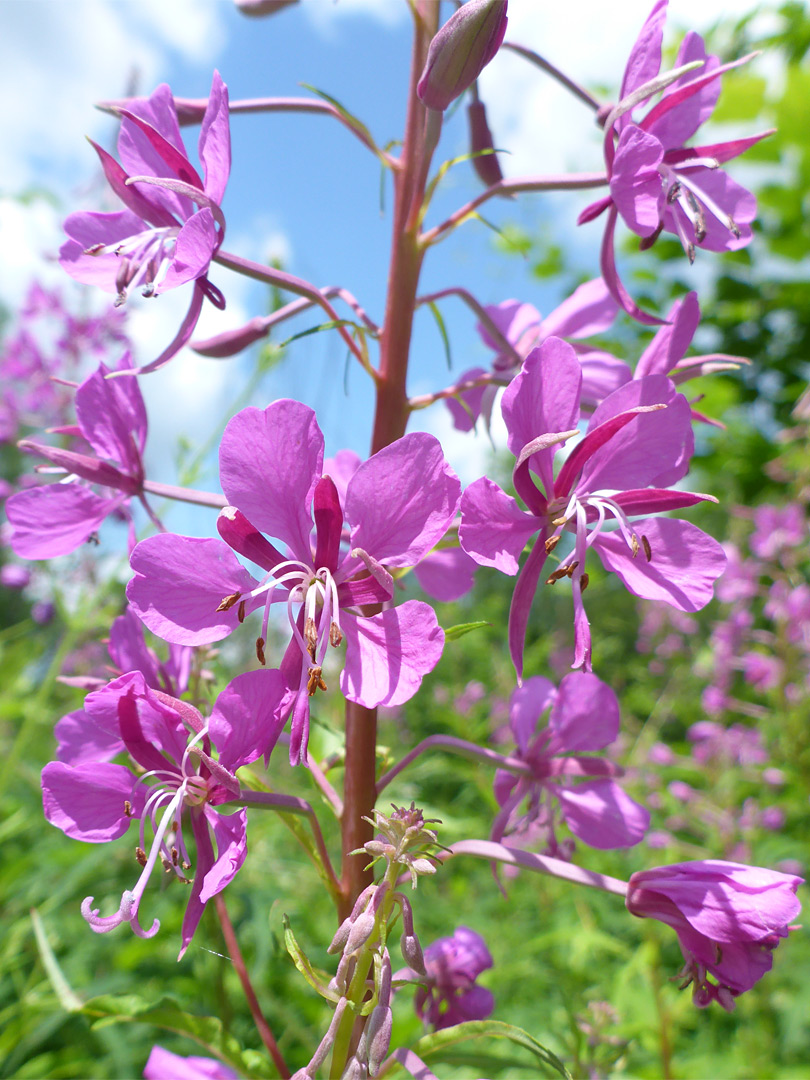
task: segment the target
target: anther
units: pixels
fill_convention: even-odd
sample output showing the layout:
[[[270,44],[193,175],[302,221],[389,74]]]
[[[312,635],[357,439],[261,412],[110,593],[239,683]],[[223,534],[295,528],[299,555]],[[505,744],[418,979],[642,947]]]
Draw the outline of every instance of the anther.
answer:
[[[585,591],[589,584],[589,576],[587,572],[583,572],[580,578],[580,591],[583,592]]]
[[[303,635],[312,656],[317,643],[317,631],[314,620],[310,615],[305,620],[304,630]]]
[[[637,555],[640,548],[639,540],[635,534],[631,534],[631,543],[632,557],[635,559]]]
[[[329,638],[329,642],[332,647],[337,647],[341,644],[343,637],[342,633],[337,623],[333,620],[330,625]]]
[[[641,540],[645,555],[648,562],[650,562],[652,557],[651,546],[646,536],[642,534]]]
[[[128,800],[124,800],[124,815],[127,817],[132,817],[133,815],[131,802]]]
[[[560,535],[555,535],[550,537],[545,540],[545,549],[547,554],[549,554],[555,549],[558,544],[560,539]]]
[[[161,861],[165,872],[168,873],[172,871],[173,867],[171,861],[164,856],[161,856]]]
[[[143,867],[145,867],[147,862],[147,857],[146,852],[139,846],[135,848],[135,856],[138,863]]]
[[[230,610],[240,599],[241,595],[239,591],[224,597],[216,609],[217,612]]]
[[[320,666],[315,666],[309,669],[307,688],[309,697],[314,696],[317,689],[327,691],[327,686],[322,677],[322,670]]]
[[[179,851],[177,847],[173,846],[171,850],[172,864],[175,866],[177,866],[179,859]]]
[[[244,622],[246,615],[246,601],[242,600],[239,604],[238,611],[238,620],[240,624]]]
[[[563,516],[552,520],[552,524],[557,527],[565,525],[567,521],[567,518]]]
[[[579,565],[579,561],[574,561],[565,568],[565,573],[568,578],[572,578],[574,572]]]
[[[258,661],[262,666],[266,666],[266,661],[264,649],[265,641],[261,636],[256,639],[256,653]]]
[[[553,572],[546,581],[546,584],[553,584],[565,577],[571,577],[579,562],[575,561],[567,566],[562,566]]]
[[[103,252],[105,248],[105,244],[98,242],[83,250],[83,255],[93,256],[97,255]]]
[[[714,944],[715,952],[715,962],[719,965],[722,961],[723,955],[722,950],[719,944],[715,942]]]

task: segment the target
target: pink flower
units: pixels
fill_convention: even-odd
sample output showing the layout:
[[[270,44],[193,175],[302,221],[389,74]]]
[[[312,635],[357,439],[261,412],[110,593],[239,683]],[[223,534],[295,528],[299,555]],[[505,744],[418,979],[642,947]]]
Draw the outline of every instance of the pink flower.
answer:
[[[796,876],[719,860],[706,860],[677,864],[635,873],[629,879],[626,903],[629,911],[639,917],[657,918],[675,929],[686,962],[681,974],[683,987],[693,983],[693,1002],[702,1009],[716,999],[728,1012],[734,1008],[734,999],[754,985],[773,966],[772,953],[800,911],[800,904],[795,894],[802,879]]]
[[[152,1050],[143,1072],[144,1080],[238,1080],[238,1074],[222,1063],[214,1059],[196,1056],[182,1057],[171,1052],[156,1044]]]
[[[612,294],[626,311],[644,323],[659,322],[636,307],[619,279],[614,260],[614,233],[618,215],[642,240],[642,247],[650,247],[663,229],[677,235],[691,262],[697,245],[713,251],[736,250],[750,243],[756,207],[754,196],[729,178],[719,166],[744,152],[770,132],[723,143],[689,147],[683,145],[713,113],[720,91],[719,75],[751,58],[720,66],[718,58],[706,54],[702,37],[694,32],[688,33],[680,46],[675,68],[697,61],[702,65],[672,81],[660,80],[661,44],[668,0],[657,0],[632,50],[624,74],[618,105],[606,116],[604,149],[611,194],[588,206],[579,216],[579,223],[590,221],[609,210],[602,250],[602,274]],[[636,123],[632,118],[632,109],[656,94],[665,85],[661,99]]]
[[[199,155],[204,175],[203,180],[189,160],[181,136],[173,96],[169,86],[161,84],[148,99],[135,99],[116,111],[123,118],[118,145],[122,165],[94,143],[107,181],[127,209],[113,213],[75,212],[64,221],[69,239],[60,250],[60,264],[74,278],[116,294],[118,304],[124,302],[128,288],[140,286],[148,297],[194,281],[191,306],[173,342],[142,371],[153,371],[168,361],[190,340],[206,296],[218,307],[226,305],[221,293],[207,278],[210,265],[224,238],[225,221],[220,207],[229,175],[231,162],[227,87],[215,70],[199,138]]]
[[[476,985],[476,980],[481,973],[493,966],[493,960],[482,937],[468,927],[460,926],[451,936],[438,939],[424,950],[424,963],[427,976],[413,976],[421,982],[426,982],[428,986],[418,988],[414,1002],[417,1014],[436,1031],[467,1021],[487,1019],[494,1009],[494,998],[489,990]]]
[[[41,773],[45,818],[72,838],[91,843],[105,843],[125,835],[131,822],[140,819],[137,859],[143,869],[134,888],[123,893],[117,913],[102,917],[89,896],[82,904],[82,914],[95,933],[105,933],[127,921],[138,937],[151,937],[160,929],[157,919],[146,929],[139,922],[139,909],[147,883],[158,860],[166,872],[189,884],[184,872],[190,868],[189,828],[196,844],[197,862],[182,930],[181,957],[190,942],[208,900],[229,885],[246,856],[246,810],[225,815],[216,807],[240,795],[236,769],[257,759],[277,738],[281,727],[272,706],[280,673],[264,671],[238,675],[217,699],[207,720],[191,705],[149,688],[139,672],[128,673],[87,697],[84,707],[94,729],[101,729],[127,753],[139,772],[103,759],[72,765],[50,762]],[[146,843],[147,822],[153,831],[151,846]],[[220,752],[215,760],[212,756],[212,742]]]
[[[591,673],[570,673],[562,679],[558,688],[541,676],[532,677],[514,691],[510,701],[510,726],[516,745],[516,756],[532,768],[529,777],[498,770],[494,782],[495,795],[501,809],[494,822],[490,839],[499,843],[507,833],[512,844],[512,833],[538,830],[546,836],[545,854],[564,859],[569,853],[556,839],[554,821],[557,811],[574,834],[586,844],[603,850],[639,844],[649,824],[649,813],[628,796],[611,777],[622,775],[619,768],[593,752],[604,749],[618,737],[620,719],[618,702],[611,688]],[[518,811],[525,799],[529,805],[521,817]],[[547,725],[540,722],[550,707]]]
[[[108,378],[110,370],[103,364],[76,389],[75,402],[78,424],[62,429],[62,433],[83,438],[92,452],[64,449],[29,440],[19,443],[22,449],[45,458],[67,475],[65,482],[34,487],[14,495],[6,502],[6,513],[12,529],[9,545],[21,558],[46,559],[69,553],[93,536],[107,517],[117,514],[130,521],[129,504],[131,497],[142,497],[144,476],[143,455],[147,433],[147,416],[137,378],[129,374]],[[119,370],[129,367],[129,354],[124,353]],[[97,494],[87,484],[101,486],[105,493]]]
[[[514,351],[508,352],[483,323],[477,325],[478,332],[485,345],[494,350],[496,354],[492,362],[492,372],[505,386],[517,375],[521,364],[532,350],[552,336],[575,340],[574,348],[582,364],[586,383],[596,395],[592,400],[584,389],[583,404],[593,405],[633,376],[629,367],[606,352],[578,344],[579,340],[608,330],[615,317],[618,308],[601,279],[594,279],[578,287],[575,292],[544,319],[533,305],[510,299],[496,305],[488,305],[483,308]],[[462,431],[472,430],[479,416],[484,415],[488,427],[498,386],[491,385],[461,392],[445,400],[455,427]],[[457,382],[461,385],[485,373],[480,367],[464,371]]]
[[[391,571],[418,564],[444,535],[456,514],[461,484],[445,461],[438,440],[425,433],[410,433],[373,456],[356,470],[347,482],[344,507],[332,477],[322,475],[324,440],[313,411],[299,402],[281,399],[264,410],[246,408],[227,424],[220,449],[221,485],[230,504],[221,513],[217,524],[222,540],[188,538],[165,533],[146,539],[135,548],[130,561],[135,574],[127,589],[131,605],[150,630],[166,640],[192,645],[222,640],[255,608],[265,609],[256,651],[262,663],[271,605],[283,603],[292,637],[280,666],[285,681],[284,700],[277,705],[292,715],[290,754],[293,763],[306,761],[310,697],[325,686],[323,671],[328,649],[347,643],[340,683],[343,696],[368,708],[400,705],[411,697],[441,656],[444,637],[432,608],[416,599],[391,607],[395,589]],[[236,559],[235,552],[250,559],[265,571],[259,582]],[[368,605],[384,607],[371,617],[359,612]],[[272,536],[287,548],[284,554],[262,535]]]
[[[539,535],[517,579],[509,617],[510,650],[519,678],[522,672],[523,641],[532,602],[546,559],[568,531],[574,533],[574,545],[547,580],[549,585],[568,576],[572,582],[574,604],[575,666],[590,669],[590,630],[581,595],[588,582],[584,564],[589,547],[595,549],[607,570],[615,572],[631,592],[646,599],[661,600],[683,611],[696,611],[710,601],[713,583],[726,565],[721,545],[691,524],[670,518],[657,519],[644,516],[690,506],[712,497],[668,489],[686,474],[693,446],[689,405],[665,375],[653,375],[630,382],[606,398],[593,413],[586,434],[554,477],[554,458],[557,445],[576,434],[580,411],[582,371],[572,346],[552,337],[528,356],[521,373],[505,391],[502,409],[509,435],[508,446],[517,459],[512,482],[527,511],[486,477],[476,481],[463,492],[459,537],[463,548],[480,564],[492,566],[512,576],[519,573],[518,559],[530,537]],[[605,528],[611,518],[616,524],[615,532]]]

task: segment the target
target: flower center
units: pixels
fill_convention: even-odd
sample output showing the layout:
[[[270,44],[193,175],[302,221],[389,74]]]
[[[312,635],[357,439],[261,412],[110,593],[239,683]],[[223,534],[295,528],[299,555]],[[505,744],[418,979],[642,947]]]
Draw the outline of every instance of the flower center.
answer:
[[[98,243],[83,251],[87,255],[114,254],[121,260],[116,276],[116,286],[118,294],[114,303],[117,308],[125,302],[128,287],[143,284],[143,295],[147,297],[154,295],[155,289],[163,278],[174,255],[176,238],[180,230],[180,226],[162,226],[148,229],[119,241],[106,245]]]
[[[583,589],[587,587],[588,577],[584,572],[585,554],[606,526],[609,516],[616,520],[618,529],[631,551],[634,559],[642,549],[648,562],[652,560],[652,551],[647,537],[636,532],[624,511],[614,498],[604,494],[578,495],[574,492],[567,501],[561,498],[553,500],[548,507],[548,518],[556,530],[545,542],[546,551],[550,554],[558,544],[563,531],[572,526],[576,538],[573,551],[549,577],[545,584],[553,584],[564,577],[572,578],[575,573]]]

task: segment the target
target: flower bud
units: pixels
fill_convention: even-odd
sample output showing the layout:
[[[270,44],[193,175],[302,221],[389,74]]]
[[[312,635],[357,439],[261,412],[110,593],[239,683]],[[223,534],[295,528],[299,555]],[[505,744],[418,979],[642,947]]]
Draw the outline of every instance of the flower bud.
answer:
[[[392,1009],[388,1006],[378,1005],[372,1010],[365,1029],[366,1049],[368,1061],[368,1072],[371,1077],[376,1077],[383,1063],[387,1056],[390,1045],[392,1029]]]
[[[494,56],[503,41],[507,23],[507,0],[469,0],[456,11],[431,41],[424,70],[417,86],[417,94],[424,105],[433,110],[442,111],[468,88]]]
[[[280,10],[297,2],[297,0],[235,0],[237,8],[244,14],[250,16],[259,16],[276,14]]]
[[[485,154],[481,152],[487,150],[494,151],[494,145],[491,133],[488,125],[484,103],[477,99],[468,106],[468,112],[470,139],[470,151],[477,156],[472,158],[472,164],[477,175],[488,188],[504,179],[497,156],[494,152]]]

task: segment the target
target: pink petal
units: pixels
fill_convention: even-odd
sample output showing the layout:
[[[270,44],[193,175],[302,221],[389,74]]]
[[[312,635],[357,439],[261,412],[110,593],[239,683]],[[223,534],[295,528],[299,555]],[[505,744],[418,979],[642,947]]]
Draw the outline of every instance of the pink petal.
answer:
[[[543,320],[542,328],[544,337],[555,337],[580,339],[603,333],[611,326],[618,312],[618,306],[608,290],[604,280],[600,277],[582,284],[560,305]]]
[[[477,563],[494,567],[510,575],[518,574],[518,561],[530,536],[540,528],[540,522],[538,518],[521,510],[515,500],[503,492],[498,485],[486,477],[482,477],[469,486],[463,493],[461,501],[461,522],[459,526],[459,540],[463,549]]]
[[[54,733],[57,739],[57,757],[60,762],[74,766],[94,762],[106,762],[123,750],[123,743],[117,734],[111,733],[98,724],[82,709],[65,715],[55,725]]]
[[[229,176],[231,165],[231,149],[229,125],[229,108],[228,91],[218,71],[214,70],[208,103],[201,127],[198,150],[204,171],[204,190],[217,204],[221,203]]]
[[[710,118],[716,106],[721,91],[721,81],[719,77],[700,86],[700,90],[685,100],[675,108],[649,123],[645,122],[644,127],[659,139],[667,149],[681,146],[694,135],[698,128]],[[673,67],[677,68],[698,60],[704,61],[704,66],[684,75],[667,89],[665,97],[698,78],[701,78],[720,67],[720,60],[715,56],[707,56],[703,38],[693,31],[689,31],[683,39]]]
[[[268,669],[248,672],[236,676],[218,696],[212,710],[209,725],[211,737],[219,753],[219,761],[231,772],[263,755],[267,757],[273,749],[289,714],[289,688],[279,669]]]
[[[310,510],[314,489],[322,474],[324,441],[313,410],[297,401],[282,399],[261,410],[252,407],[242,410],[226,425],[220,448],[220,473],[222,488],[229,502],[243,513],[257,529],[288,544],[297,558],[310,564],[312,557],[310,538],[313,525]]]
[[[572,345],[557,338],[550,338],[528,355],[520,373],[507,388],[502,399],[502,413],[509,432],[508,447],[517,459],[524,446],[545,433],[565,431],[576,428],[580,409],[581,368]],[[533,455],[530,467],[541,477],[547,496],[551,497],[553,486],[553,459],[556,448],[550,448]]]
[[[9,545],[18,556],[30,559],[45,559],[67,554],[86,542],[98,529],[106,518],[126,500],[124,496],[108,499],[102,498],[78,483],[56,483],[14,494],[5,504],[6,515],[12,527]]]
[[[46,819],[72,838],[92,843],[101,843],[116,839],[126,832],[131,821],[143,813],[146,798],[144,785],[137,783],[137,777],[127,767],[101,762],[92,762],[72,767],[61,762],[53,762],[46,765],[42,773],[43,806]],[[131,805],[131,815],[125,812],[125,802]]]
[[[474,573],[477,567],[476,562],[460,548],[446,548],[431,552],[415,567],[414,573],[422,589],[431,597],[442,602],[451,602],[465,595],[472,589],[474,582]]]
[[[117,617],[111,625],[108,643],[108,650],[113,661],[122,673],[136,671],[141,672],[147,684],[155,689],[162,688],[157,655],[145,644],[143,625],[129,607],[122,616]]]
[[[628,227],[641,237],[651,236],[659,226],[665,207],[665,200],[662,178],[658,170],[665,152],[659,141],[635,125],[624,129],[618,142],[610,180],[610,190],[615,205]]]
[[[667,518],[634,521],[633,527],[639,535],[646,536],[650,545],[652,558],[648,563],[641,550],[636,559],[619,533],[603,533],[592,543],[606,569],[617,574],[629,591],[642,598],[663,601],[681,610],[692,612],[703,608],[712,598],[714,582],[724,571],[727,559],[720,544],[691,523]]]
[[[201,277],[207,272],[213,255],[220,243],[220,236],[215,225],[213,214],[206,206],[189,217],[177,236],[174,255],[166,275],[156,286],[155,293],[162,293]]]
[[[549,680],[541,676],[533,676],[513,691],[510,700],[509,723],[517,747],[521,755],[526,755],[532,738],[538,730],[543,713],[552,705],[556,695],[556,689]],[[515,777],[504,772],[504,776],[509,776],[514,785]]]
[[[425,556],[444,535],[456,512],[461,492],[460,482],[445,460],[439,441],[431,435],[420,432],[407,435],[381,450],[360,466],[349,481],[345,506],[347,520],[352,524],[351,546],[362,548],[378,560],[394,567],[412,566]]]
[[[474,389],[464,391],[453,397],[446,398],[445,403],[453,419],[453,424],[456,429],[462,431],[470,431],[474,429],[476,422],[482,411],[483,399],[487,387],[483,385]],[[461,385],[487,373],[484,369],[477,367],[463,372],[455,385]]]
[[[599,404],[607,396],[632,379],[633,373],[628,365],[607,352],[595,349],[585,349],[575,346],[582,370],[583,378],[581,396],[581,406],[592,408]]]
[[[246,856],[246,830],[247,812],[244,808],[230,815],[223,814],[209,807],[205,813],[209,823],[213,829],[217,848],[217,859],[205,875],[199,899],[204,903],[223,890],[233,879],[243,864]]]
[[[444,634],[431,607],[423,602],[412,600],[367,619],[342,613],[341,624],[346,640],[346,658],[340,682],[341,690],[346,698],[368,708],[384,705],[399,705],[410,699],[418,690],[423,676],[433,669],[441,657],[444,641]]]
[[[549,785],[559,802],[562,814],[568,826],[577,837],[590,846],[602,850],[633,846],[641,841],[649,825],[650,818],[647,810],[628,796],[617,783],[607,780],[584,781],[571,788]]]
[[[696,292],[691,292],[682,299],[675,301],[668,315],[668,323],[659,329],[639,360],[634,377],[638,379],[653,374],[668,375],[685,354],[691,342],[700,320],[700,310]]]
[[[510,654],[520,683],[522,679],[524,642],[529,616],[540,576],[547,557],[545,547],[546,533],[544,529],[537,539],[517,579],[510,606],[508,632]]]
[[[552,740],[547,750],[548,754],[567,753],[582,751],[597,751],[605,748],[618,737],[620,722],[619,704],[615,694],[609,686],[592,673],[574,672],[566,675],[561,681],[548,723],[552,733]]]
[[[484,309],[497,328],[511,345],[523,356],[540,341],[542,319],[540,313],[533,305],[510,299],[495,305],[486,305]],[[493,338],[484,324],[479,322],[475,327],[484,343],[498,354],[498,358],[504,360],[510,368],[514,362],[504,356],[500,343]],[[541,337],[550,336],[544,330]]]
[[[102,363],[98,369],[78,387],[75,397],[76,413],[83,435],[100,457],[109,459],[119,464],[132,476],[136,476],[142,469],[140,453],[144,447],[147,428],[146,410],[136,377],[124,376],[108,379],[109,369]]]
[[[226,637],[238,624],[239,603],[234,603],[228,610],[216,611],[225,598],[237,594],[246,595],[258,584],[238,561],[230,548],[219,540],[183,537],[172,534],[160,534],[143,540],[132,552],[131,565],[136,574],[127,587],[127,596],[134,611],[151,631],[165,640],[188,645],[208,644]],[[248,613],[262,603],[260,598],[246,603]]]
[[[619,96],[621,100],[653,78],[658,74],[661,64],[661,46],[667,6],[667,0],[657,0],[650,14],[647,18],[631,51],[624,72]]]

